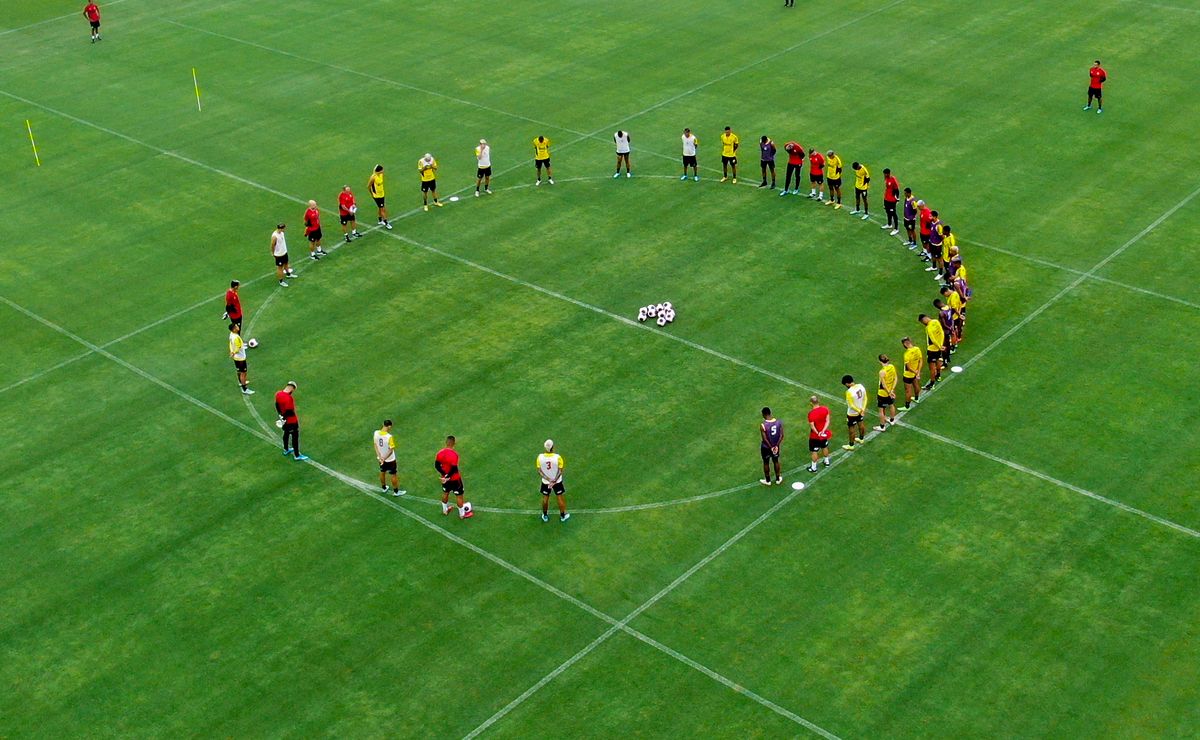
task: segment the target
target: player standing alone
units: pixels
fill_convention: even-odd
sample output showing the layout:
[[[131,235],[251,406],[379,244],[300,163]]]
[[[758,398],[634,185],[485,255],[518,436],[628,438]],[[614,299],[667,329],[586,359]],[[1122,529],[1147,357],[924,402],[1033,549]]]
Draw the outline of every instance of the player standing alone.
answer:
[[[535,150],[535,167],[537,176],[536,185],[539,187],[542,181],[541,176],[543,167],[545,168],[549,184],[554,185],[551,166],[550,149],[552,142],[549,138],[540,135],[533,140],[533,146]]]
[[[831,436],[830,425],[830,411],[827,406],[821,405],[818,396],[814,395],[809,398],[811,409],[807,417],[809,425],[809,448],[811,455],[811,464],[808,469],[812,473],[817,472],[818,457],[823,455],[825,467],[831,466],[828,444]]]
[[[355,198],[350,186],[346,185],[338,197],[340,224],[346,243],[363,236],[357,230],[356,216],[357,208]]]
[[[389,490],[385,477],[390,473],[392,485],[391,492],[393,496],[402,496],[406,494],[406,490],[400,489],[398,485],[397,462],[394,438],[391,432],[393,424],[392,419],[386,419],[381,428],[373,433],[373,446],[379,463],[381,491],[388,494]]]
[[[297,462],[310,459],[301,453],[299,447],[299,424],[293,395],[297,387],[296,381],[288,381],[284,388],[277,392],[275,398],[275,408],[282,422],[283,442],[283,452],[284,456],[292,454]]]
[[[1098,58],[1089,70],[1089,75],[1090,79],[1089,84],[1087,102],[1083,110],[1087,111],[1091,109],[1093,99],[1095,99],[1097,107],[1097,114],[1102,113],[1102,88],[1107,79],[1106,72],[1101,66],[1101,62]]]
[[[484,192],[488,194],[492,194],[490,187],[490,181],[492,173],[492,167],[490,157],[490,146],[485,139],[480,139],[478,146],[474,150],[477,161],[477,179],[475,191],[475,197],[479,197],[481,183],[483,186]]]
[[[564,459],[554,451],[555,446],[553,440],[547,439],[544,443],[544,453],[537,455],[537,466],[541,480],[540,489],[542,496],[542,521],[546,523],[549,519],[548,514],[549,498],[552,493],[556,495],[560,516],[560,522],[566,522],[571,516],[566,510],[565,497],[565,487],[563,481]]]
[[[616,170],[613,177],[615,178],[619,177],[622,163],[624,163],[627,178],[631,177],[630,164],[631,140],[630,133],[619,129],[614,135],[614,139],[616,155]]]
[[[681,181],[688,179],[687,172],[689,165],[692,169],[694,181],[698,181],[697,149],[699,142],[689,128],[685,128],[681,137],[682,145],[682,153],[683,173],[680,178]]]
[[[239,291],[240,284],[238,280],[232,280],[225,296],[225,310],[223,318],[228,320],[231,324],[235,324],[241,329],[243,315],[240,302]]]
[[[378,223],[388,230],[392,229],[388,216],[385,204],[385,193],[384,168],[382,164],[377,164],[368,180],[367,188],[377,207],[378,211]]]
[[[473,511],[469,502],[465,502],[465,492],[459,466],[459,456],[455,449],[456,439],[453,435],[446,437],[446,446],[437,453],[434,466],[439,475],[443,490],[442,505],[443,516],[450,512],[449,496],[452,491],[456,497],[456,505],[460,519],[473,518]]]
[[[89,22],[91,30],[91,44],[102,39],[100,29],[100,11],[98,5],[90,0],[83,10],[83,15]]]
[[[775,473],[774,483],[780,486],[783,482],[781,471],[780,455],[781,445],[784,438],[784,430],[782,422],[774,418],[770,408],[765,406],[761,411],[763,419],[760,425],[761,447],[761,453],[763,469],[763,477],[759,483],[769,486],[772,482],[770,466],[773,461]]]
[[[320,221],[320,212],[315,201],[309,200],[307,209],[304,214],[305,235],[310,245],[310,259],[316,261],[326,254],[322,247],[323,234]]]

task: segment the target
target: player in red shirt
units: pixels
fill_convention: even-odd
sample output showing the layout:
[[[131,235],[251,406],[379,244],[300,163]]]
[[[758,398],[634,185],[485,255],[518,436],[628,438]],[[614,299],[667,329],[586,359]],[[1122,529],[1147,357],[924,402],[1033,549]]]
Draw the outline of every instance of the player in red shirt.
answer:
[[[831,437],[830,424],[830,410],[825,406],[821,405],[818,397],[814,395],[809,398],[812,408],[807,417],[809,424],[809,447],[811,455],[811,464],[808,468],[809,472],[817,472],[818,457],[824,455],[824,465],[828,467],[831,463],[828,445]]]
[[[243,316],[238,292],[240,284],[238,280],[232,280],[230,286],[225,295],[225,312],[222,318],[228,320],[230,324],[236,324],[240,329],[242,325],[242,320]]]
[[[804,147],[793,139],[785,144],[784,149],[788,156],[787,166],[785,176],[785,188],[780,192],[780,196],[791,194],[795,195],[799,194],[805,154]],[[795,181],[794,190],[790,184],[794,175]]]
[[[1093,97],[1095,99],[1097,107],[1097,114],[1102,113],[1102,88],[1107,79],[1106,71],[1101,67],[1101,62],[1098,58],[1089,70],[1089,75],[1090,79],[1089,84],[1087,102],[1083,110],[1087,111],[1091,109]]]
[[[825,161],[824,156],[815,148],[810,148],[809,158],[810,166],[810,183],[811,187],[809,197],[820,201],[824,201],[824,167]]]
[[[326,254],[321,245],[323,235],[320,220],[320,212],[315,201],[310,199],[303,220],[305,231],[305,235],[310,245],[310,259],[316,261]]]
[[[310,459],[301,453],[299,447],[299,425],[293,395],[297,387],[296,381],[288,381],[284,388],[277,392],[275,396],[275,407],[279,417],[279,425],[283,432],[283,452],[285,456],[292,454],[295,460],[302,461]]]
[[[346,244],[363,235],[357,231],[356,216],[357,208],[355,198],[349,185],[345,185],[338,197],[339,215],[341,227]]]
[[[98,7],[95,2],[89,0],[83,11],[83,15],[89,22],[91,29],[91,42],[94,43],[97,41],[102,40],[100,32],[100,12]]]
[[[900,192],[900,187],[898,181],[892,174],[890,168],[885,168],[883,172],[884,176],[884,188],[883,203],[887,221],[885,225],[881,226],[881,229],[891,229],[889,233],[893,236],[899,234],[899,222],[897,208]]]
[[[450,511],[449,496],[451,492],[455,493],[457,508],[461,519],[470,518],[474,515],[470,503],[464,501],[464,490],[462,478],[459,469],[459,455],[454,449],[456,442],[455,436],[447,436],[446,441],[446,446],[437,453],[434,466],[439,475],[443,490],[442,505],[443,514],[447,515]]]
[[[919,230],[920,238],[923,248],[922,261],[930,262],[932,259],[932,253],[930,244],[931,232],[931,225],[933,221],[932,211],[923,200],[918,200],[917,203],[919,218]]]

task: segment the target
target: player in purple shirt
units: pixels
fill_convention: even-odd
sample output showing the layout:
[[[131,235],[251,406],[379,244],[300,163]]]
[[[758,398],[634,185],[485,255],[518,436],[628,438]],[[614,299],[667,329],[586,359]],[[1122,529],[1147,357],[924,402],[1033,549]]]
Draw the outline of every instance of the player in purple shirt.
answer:
[[[911,188],[904,188],[904,201],[903,212],[904,226],[908,237],[906,244],[910,250],[915,249],[917,244],[916,221],[917,217],[916,202],[912,194]]]
[[[775,163],[776,145],[768,136],[764,135],[760,141],[760,164],[762,175],[762,181],[758,188],[764,188],[768,187],[767,180],[767,173],[769,168],[771,179],[770,186],[773,190],[776,185]]]
[[[762,412],[763,421],[760,425],[761,453],[764,476],[759,482],[764,485],[772,485],[770,465],[773,460],[775,474],[774,483],[779,486],[783,483],[780,460],[780,450],[784,435],[783,423],[774,418],[769,407],[763,407]]]

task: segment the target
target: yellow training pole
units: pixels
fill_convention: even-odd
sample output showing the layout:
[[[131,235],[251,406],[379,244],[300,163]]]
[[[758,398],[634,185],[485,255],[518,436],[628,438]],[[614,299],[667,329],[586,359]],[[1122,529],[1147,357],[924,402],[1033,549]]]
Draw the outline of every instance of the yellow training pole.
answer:
[[[192,68],[193,79],[194,83],[194,87],[197,103],[198,111],[202,112],[200,93],[197,76],[195,68]]]
[[[31,124],[27,118],[27,129],[30,139],[32,148],[35,158],[36,165],[40,168],[40,159],[32,131]]]

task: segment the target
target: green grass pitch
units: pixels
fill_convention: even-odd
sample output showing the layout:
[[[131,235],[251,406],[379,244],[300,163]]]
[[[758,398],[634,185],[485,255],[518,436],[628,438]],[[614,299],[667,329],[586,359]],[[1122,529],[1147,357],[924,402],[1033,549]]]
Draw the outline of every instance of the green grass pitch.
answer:
[[[4,202],[0,290],[0,736],[778,737],[1194,736],[1200,732],[1200,439],[1194,422],[1195,346],[1200,333],[1200,160],[1194,111],[1200,7],[1194,0],[961,3],[947,0],[812,2],[484,2],[114,0],[102,5],[104,41],[90,45],[80,2],[8,0],[0,12],[0,202]],[[840,398],[843,372],[869,379],[938,294],[911,254],[877,227],[807,201],[759,191],[755,142],[765,132],[867,162],[879,191],[884,166],[941,211],[958,234],[976,291],[958,374],[891,429],[815,477],[804,472],[803,421],[811,391]],[[309,197],[331,210],[341,185],[353,185],[371,227],[365,178],[383,161],[395,231],[374,231],[315,265],[302,258],[300,216]],[[226,352],[220,297],[230,278],[242,279],[254,398],[240,396]],[[445,434],[457,434],[474,520],[441,517],[432,460]],[[766,404],[788,425],[783,464],[807,489],[758,486],[757,411]],[[549,436],[565,457],[571,521],[542,523],[533,460]],[[296,379],[307,465],[280,457],[270,399],[286,380]],[[369,435],[386,415],[395,419],[405,499],[378,496]],[[266,241],[279,220],[289,222],[299,276],[285,292],[275,287]],[[423,214],[415,162],[427,150],[439,157],[441,194],[463,199]],[[743,137],[739,185],[718,184],[717,134],[728,124]],[[678,135],[689,125],[701,139],[701,182],[678,182]],[[1099,56],[1110,73],[1103,115],[1082,111],[1087,68]],[[470,198],[478,138],[493,143],[494,196]],[[556,185],[533,187],[532,137],[552,137]],[[612,131],[632,131],[634,178],[612,180]],[[671,299],[679,319],[663,330],[630,322],[640,305]],[[327,245],[336,245],[337,220],[326,212]],[[197,111],[190,70],[197,70],[204,110]]]

